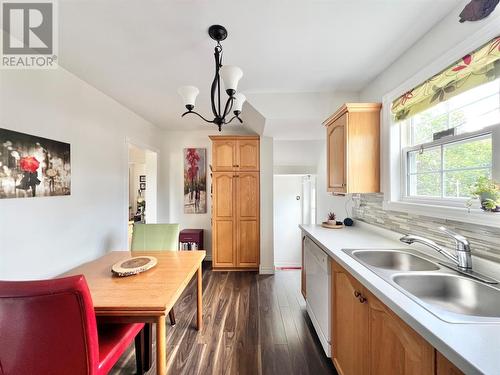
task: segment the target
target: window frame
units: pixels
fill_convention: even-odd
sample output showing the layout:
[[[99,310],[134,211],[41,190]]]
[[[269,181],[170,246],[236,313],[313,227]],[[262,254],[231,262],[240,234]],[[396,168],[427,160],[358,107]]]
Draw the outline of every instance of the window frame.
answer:
[[[462,202],[444,205],[440,202],[429,200],[402,200],[403,187],[401,178],[403,174],[402,147],[400,126],[393,119],[391,111],[392,102],[398,98],[402,92],[406,92],[438,73],[471,51],[495,37],[500,33],[500,25],[493,22],[488,24],[464,39],[449,50],[441,54],[405,82],[383,96],[383,104],[381,116],[381,190],[384,194],[383,201],[383,210],[406,213],[410,215],[415,215],[489,226],[500,228],[500,214],[490,213],[481,211],[478,200],[469,211]],[[500,125],[492,127],[492,140],[493,150],[500,151]],[[494,179],[500,180],[500,159],[496,152],[493,156],[492,175]]]
[[[409,174],[408,155],[411,152],[445,146],[445,145],[456,144],[470,140],[478,140],[491,137],[493,144],[493,133],[500,124],[495,125],[473,132],[447,137],[434,141],[407,147],[402,147],[401,152],[402,169],[401,176],[401,201],[425,204],[430,204],[443,206],[460,207],[464,207],[466,202],[471,198],[457,197],[439,197],[411,196],[408,194],[409,188],[408,178]],[[490,169],[493,175],[493,161],[495,157],[500,158],[500,150],[493,149],[492,160],[492,164],[490,168],[469,168],[457,169],[457,171],[471,169]],[[446,170],[441,169],[433,173],[444,174]],[[479,202],[474,202],[472,207],[479,208]],[[441,166],[443,166],[443,153],[441,150]],[[442,181],[442,188],[445,182]]]

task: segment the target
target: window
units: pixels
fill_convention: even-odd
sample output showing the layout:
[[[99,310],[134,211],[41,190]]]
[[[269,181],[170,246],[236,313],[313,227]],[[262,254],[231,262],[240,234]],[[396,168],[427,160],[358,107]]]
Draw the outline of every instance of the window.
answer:
[[[471,196],[470,189],[479,176],[492,177],[493,157],[494,153],[492,135],[496,125],[500,124],[500,78],[459,94],[400,122],[403,169],[403,180],[402,198],[406,200],[437,200],[447,205],[454,201],[462,203]],[[450,133],[440,137],[437,133],[450,129]]]

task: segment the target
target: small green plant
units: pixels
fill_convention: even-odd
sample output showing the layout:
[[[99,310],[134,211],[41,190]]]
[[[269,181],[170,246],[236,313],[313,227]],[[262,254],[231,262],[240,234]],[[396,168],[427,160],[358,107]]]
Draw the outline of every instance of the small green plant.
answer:
[[[493,194],[497,196],[498,196],[499,192],[499,188],[495,182],[487,177],[481,176],[476,181],[472,188],[471,192],[475,197],[479,197],[482,194],[486,193]]]
[[[336,220],[336,216],[334,212],[330,212],[327,217],[329,219],[327,220],[334,221]]]
[[[482,176],[477,179],[475,184],[472,186],[471,193],[474,198],[479,198],[483,210],[496,212],[500,211],[500,189],[497,183],[491,179]]]

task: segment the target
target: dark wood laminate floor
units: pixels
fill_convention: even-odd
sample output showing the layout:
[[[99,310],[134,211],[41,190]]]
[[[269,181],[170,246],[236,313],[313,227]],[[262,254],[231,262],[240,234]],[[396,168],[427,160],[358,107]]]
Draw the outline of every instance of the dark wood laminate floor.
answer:
[[[168,374],[294,374],[307,375],[336,374],[331,361],[325,356],[305,309],[305,302],[300,293],[300,271],[279,271],[274,275],[262,275],[246,272],[212,272],[208,267],[204,269],[203,282],[203,306],[204,327],[201,332],[195,331],[196,313],[196,285],[193,279],[175,306],[177,324],[173,327],[167,322],[167,366]],[[113,369],[110,374],[135,374],[134,348],[130,348]],[[155,364],[148,374],[155,374]]]

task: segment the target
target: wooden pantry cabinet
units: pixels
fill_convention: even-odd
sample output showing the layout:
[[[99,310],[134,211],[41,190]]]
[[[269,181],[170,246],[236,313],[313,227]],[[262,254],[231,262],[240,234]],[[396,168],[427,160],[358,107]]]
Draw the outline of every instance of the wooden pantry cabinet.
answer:
[[[353,193],[371,193],[380,191],[380,117],[381,103],[346,103],[335,113],[323,122],[327,133],[327,191],[338,195]]]
[[[252,269],[258,269],[260,262],[260,176],[259,153],[259,137],[247,136],[211,136],[212,144],[212,261],[214,269],[239,269],[243,270]]]
[[[422,337],[404,322],[348,272],[332,259],[332,359],[337,370],[340,375],[385,375],[389,374],[400,375],[461,375],[462,373]]]

